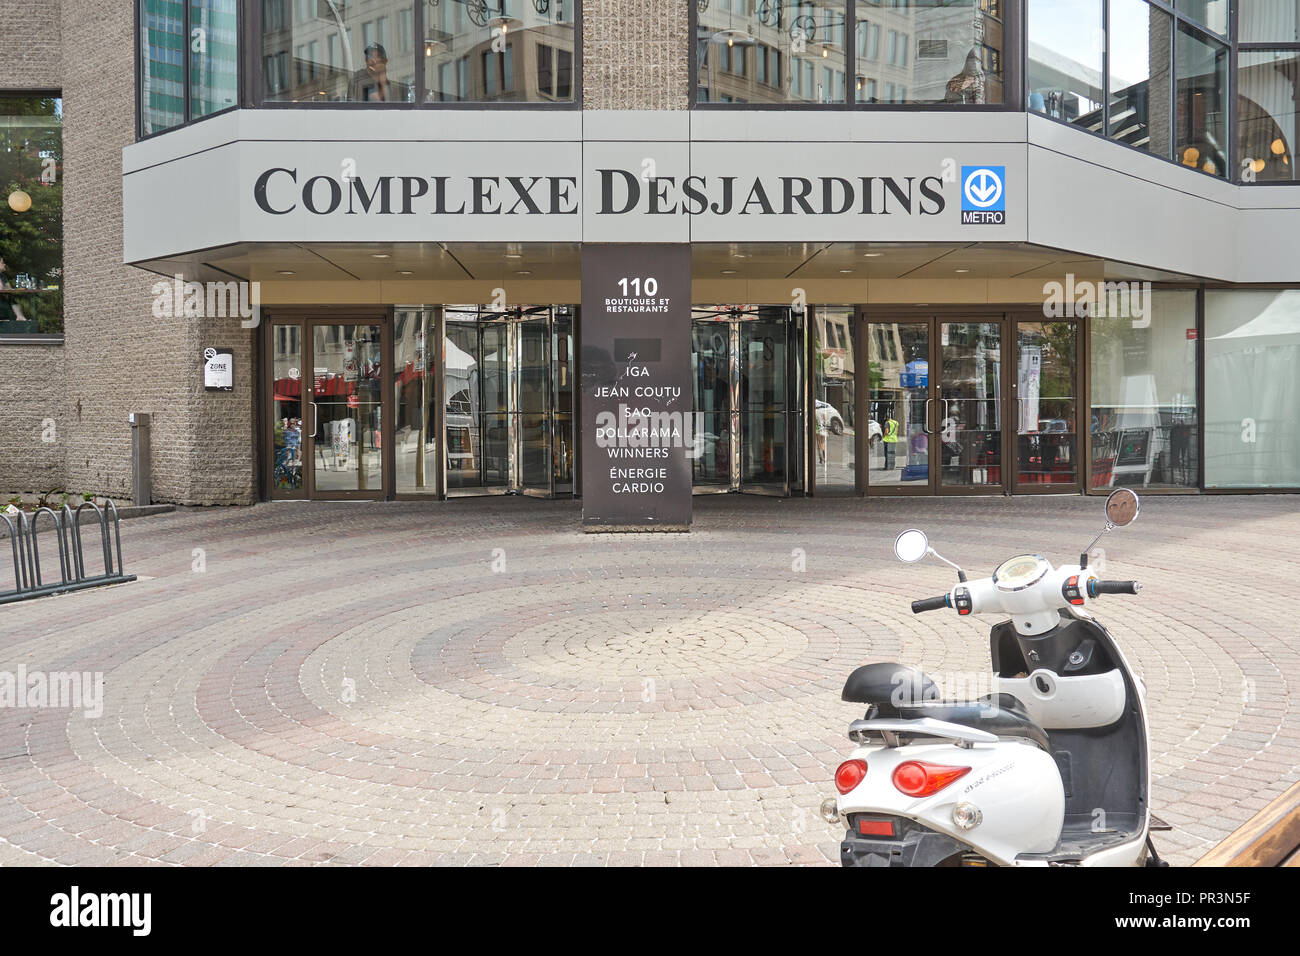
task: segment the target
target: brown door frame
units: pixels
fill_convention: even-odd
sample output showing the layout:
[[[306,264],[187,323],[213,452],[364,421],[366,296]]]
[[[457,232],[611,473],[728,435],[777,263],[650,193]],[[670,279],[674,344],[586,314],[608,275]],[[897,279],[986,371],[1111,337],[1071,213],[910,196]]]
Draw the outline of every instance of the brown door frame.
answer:
[[[393,397],[391,393],[392,369],[392,307],[374,308],[285,306],[268,309],[263,323],[262,344],[266,358],[263,369],[263,395],[260,416],[265,423],[263,443],[264,469],[274,469],[274,374],[272,330],[275,325],[297,325],[301,331],[302,392],[300,398],[303,423],[302,451],[303,461],[303,486],[300,493],[277,493],[272,475],[266,476],[268,500],[387,500],[392,498],[394,479],[392,439]],[[314,454],[316,425],[314,405],[309,396],[314,389],[314,360],[310,335],[315,326],[336,324],[370,324],[380,326],[381,383],[381,488],[364,491],[316,491],[311,458]]]
[[[1005,378],[1005,389],[1016,409],[1014,421],[1017,427],[1011,430],[1007,444],[1011,454],[1003,454],[1009,468],[1010,492],[1017,495],[1048,494],[1083,494],[1090,479],[1090,441],[1083,428],[1084,389],[1088,382],[1083,370],[1088,365],[1084,350],[1087,344],[1085,336],[1086,320],[1073,317],[1054,319],[1045,317],[1040,309],[1033,312],[1020,310],[1010,311],[1007,318],[1009,356],[1003,355],[1011,374]],[[1072,424],[1075,439],[1072,452],[1075,457],[1075,481],[1068,484],[1022,483],[1020,479],[1020,461],[1018,453],[1019,427],[1019,409],[1016,391],[1019,362],[1019,348],[1018,333],[1020,326],[1027,323],[1049,324],[1069,321],[1075,325],[1074,412]]]

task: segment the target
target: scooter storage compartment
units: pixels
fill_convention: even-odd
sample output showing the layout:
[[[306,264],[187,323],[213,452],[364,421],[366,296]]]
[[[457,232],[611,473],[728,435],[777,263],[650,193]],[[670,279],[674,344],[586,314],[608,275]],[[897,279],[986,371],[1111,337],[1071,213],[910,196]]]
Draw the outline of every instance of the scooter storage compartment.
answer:
[[[1026,678],[996,678],[996,692],[1011,695],[1021,702],[1031,719],[1045,730],[1095,728],[1110,726],[1123,717],[1126,698],[1123,676],[1117,668],[1101,674],[1077,677],[1059,675],[1045,669],[1032,671]]]

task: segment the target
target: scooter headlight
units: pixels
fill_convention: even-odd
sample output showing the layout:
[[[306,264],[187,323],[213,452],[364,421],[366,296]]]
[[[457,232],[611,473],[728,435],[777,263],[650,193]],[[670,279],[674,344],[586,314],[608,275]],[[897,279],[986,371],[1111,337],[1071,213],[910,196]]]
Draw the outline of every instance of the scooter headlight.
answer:
[[[953,812],[953,821],[957,828],[964,831],[968,831],[978,826],[982,821],[982,813],[979,808],[970,803],[962,802],[955,805]]]

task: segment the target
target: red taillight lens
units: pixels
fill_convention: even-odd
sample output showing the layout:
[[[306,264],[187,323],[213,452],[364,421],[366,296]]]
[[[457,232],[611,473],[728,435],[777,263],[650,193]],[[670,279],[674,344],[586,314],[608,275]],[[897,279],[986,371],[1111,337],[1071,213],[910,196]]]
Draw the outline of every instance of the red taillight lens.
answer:
[[[859,834],[891,837],[895,836],[894,821],[887,819],[875,819],[859,818],[858,823]]]
[[[970,772],[971,767],[959,767],[933,764],[921,761],[908,761],[899,765],[895,770],[892,777],[895,787],[904,794],[915,797],[924,797],[933,795]]]
[[[866,762],[861,759],[852,759],[840,764],[835,773],[835,784],[840,794],[847,794],[860,784],[865,777],[868,767]]]

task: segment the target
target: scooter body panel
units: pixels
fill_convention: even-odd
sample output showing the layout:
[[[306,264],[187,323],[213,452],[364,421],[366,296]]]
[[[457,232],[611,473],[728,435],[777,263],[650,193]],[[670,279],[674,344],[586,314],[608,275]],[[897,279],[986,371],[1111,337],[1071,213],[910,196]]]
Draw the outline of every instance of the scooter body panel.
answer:
[[[869,770],[858,787],[837,799],[841,820],[852,814],[872,814],[905,817],[969,846],[974,851],[1000,865],[1013,865],[1017,854],[1050,852],[1056,845],[1062,828],[1065,798],[1060,776],[1051,756],[1032,744],[1010,741],[964,747],[941,742],[911,744],[903,747],[867,746],[857,748],[852,756],[866,761]],[[900,764],[912,760],[971,769],[967,774],[932,796],[915,798],[901,792],[893,784],[893,773]],[[962,802],[974,805],[981,812],[981,822],[970,830],[962,830],[953,822],[953,807]]]

